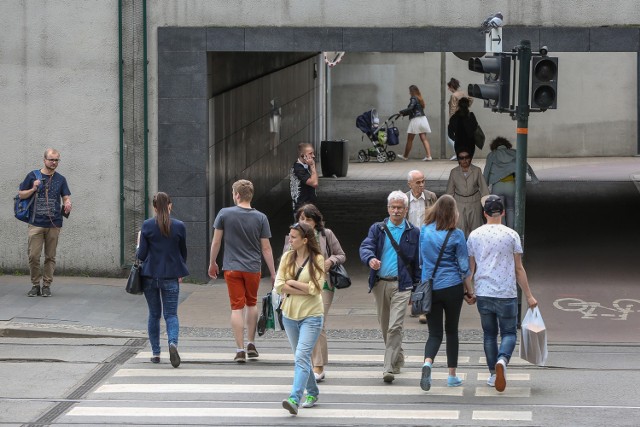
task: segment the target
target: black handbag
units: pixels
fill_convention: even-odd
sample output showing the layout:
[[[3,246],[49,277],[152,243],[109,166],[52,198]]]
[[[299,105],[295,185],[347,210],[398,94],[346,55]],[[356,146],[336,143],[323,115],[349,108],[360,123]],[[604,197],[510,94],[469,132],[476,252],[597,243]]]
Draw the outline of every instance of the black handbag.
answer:
[[[350,287],[351,283],[351,280],[347,272],[345,267],[341,264],[334,264],[329,271],[329,279],[330,283],[334,288],[339,289],[344,289]],[[327,240],[326,245],[327,255],[331,256],[332,254]]]
[[[125,289],[127,293],[137,295],[143,294],[143,291],[141,275],[141,269],[142,265],[137,259],[136,262],[132,265],[128,279]]]
[[[340,264],[335,264],[330,268],[329,273],[329,278],[332,286],[337,289],[343,289],[348,288],[351,284],[351,280],[344,266]]]
[[[437,270],[443,255],[444,250],[451,234],[454,230],[449,230],[446,236],[442,246],[431,277],[418,285],[411,296],[411,315],[419,315],[428,314],[431,312],[432,300],[432,294],[433,282]]]

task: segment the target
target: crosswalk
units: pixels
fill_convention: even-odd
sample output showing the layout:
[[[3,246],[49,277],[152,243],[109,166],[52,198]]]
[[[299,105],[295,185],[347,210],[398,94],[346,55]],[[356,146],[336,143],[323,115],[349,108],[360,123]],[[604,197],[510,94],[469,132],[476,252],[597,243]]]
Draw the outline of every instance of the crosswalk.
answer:
[[[149,362],[150,352],[141,352],[95,389],[88,397],[71,408],[59,421],[73,423],[92,423],[111,422],[115,419],[142,425],[152,425],[161,423],[228,425],[240,420],[257,425],[255,419],[262,419],[265,425],[295,424],[294,419],[280,405],[281,400],[288,396],[293,375],[293,355],[289,353],[270,353],[262,351],[260,358],[241,365],[231,362],[228,352],[183,351],[181,355],[184,364],[174,370],[166,363],[155,365]],[[432,377],[433,385],[428,393],[419,388],[421,356],[409,356],[401,373],[391,385],[381,382],[382,355],[378,352],[356,354],[335,352],[331,354],[331,363],[327,380],[319,384],[320,398],[316,408],[300,410],[298,418],[318,419],[337,425],[353,422],[379,424],[412,422],[418,420],[475,420],[481,422],[529,422],[533,420],[532,411],[500,410],[485,410],[502,407],[487,402],[521,403],[531,395],[531,374],[517,369],[527,363],[514,357],[509,365],[507,390],[501,394],[485,384],[489,373],[483,367],[484,357],[459,357],[458,375],[465,381],[462,387],[446,387],[446,357],[438,358]]]

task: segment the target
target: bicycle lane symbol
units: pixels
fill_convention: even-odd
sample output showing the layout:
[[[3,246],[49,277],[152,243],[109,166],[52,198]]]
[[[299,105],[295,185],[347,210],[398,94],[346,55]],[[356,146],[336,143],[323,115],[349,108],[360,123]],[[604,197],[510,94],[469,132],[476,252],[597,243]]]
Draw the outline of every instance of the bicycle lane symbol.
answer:
[[[562,298],[554,301],[553,305],[558,309],[571,312],[581,312],[581,319],[593,319],[597,317],[607,317],[613,320],[627,320],[629,313],[640,312],[640,300],[623,298],[613,301],[612,307],[606,307],[597,302],[590,302],[575,298]]]

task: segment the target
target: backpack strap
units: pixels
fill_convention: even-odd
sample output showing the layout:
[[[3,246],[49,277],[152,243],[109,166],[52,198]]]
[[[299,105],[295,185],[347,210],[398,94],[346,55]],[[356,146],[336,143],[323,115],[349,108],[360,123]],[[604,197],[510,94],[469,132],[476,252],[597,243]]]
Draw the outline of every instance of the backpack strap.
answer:
[[[31,207],[31,215],[29,219],[28,223],[31,224],[34,222],[35,218],[36,208],[38,196],[39,189],[34,192],[33,199],[33,204]],[[39,169],[35,169],[37,170],[33,170],[33,174],[34,174],[37,180],[41,181],[41,185],[42,183],[42,175]]]

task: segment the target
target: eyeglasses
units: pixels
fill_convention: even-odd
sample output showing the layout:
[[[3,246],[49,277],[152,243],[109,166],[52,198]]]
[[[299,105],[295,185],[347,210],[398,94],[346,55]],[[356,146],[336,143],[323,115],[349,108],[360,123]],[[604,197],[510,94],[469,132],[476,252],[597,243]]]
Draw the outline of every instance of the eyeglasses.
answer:
[[[403,206],[396,206],[388,205],[388,209],[391,210],[403,210],[406,208]]]
[[[60,159],[59,158],[55,159],[51,159],[45,158],[45,160],[52,162],[60,162]]]
[[[460,156],[456,158],[458,159],[458,161],[466,160],[470,160],[472,158],[469,156]]]

